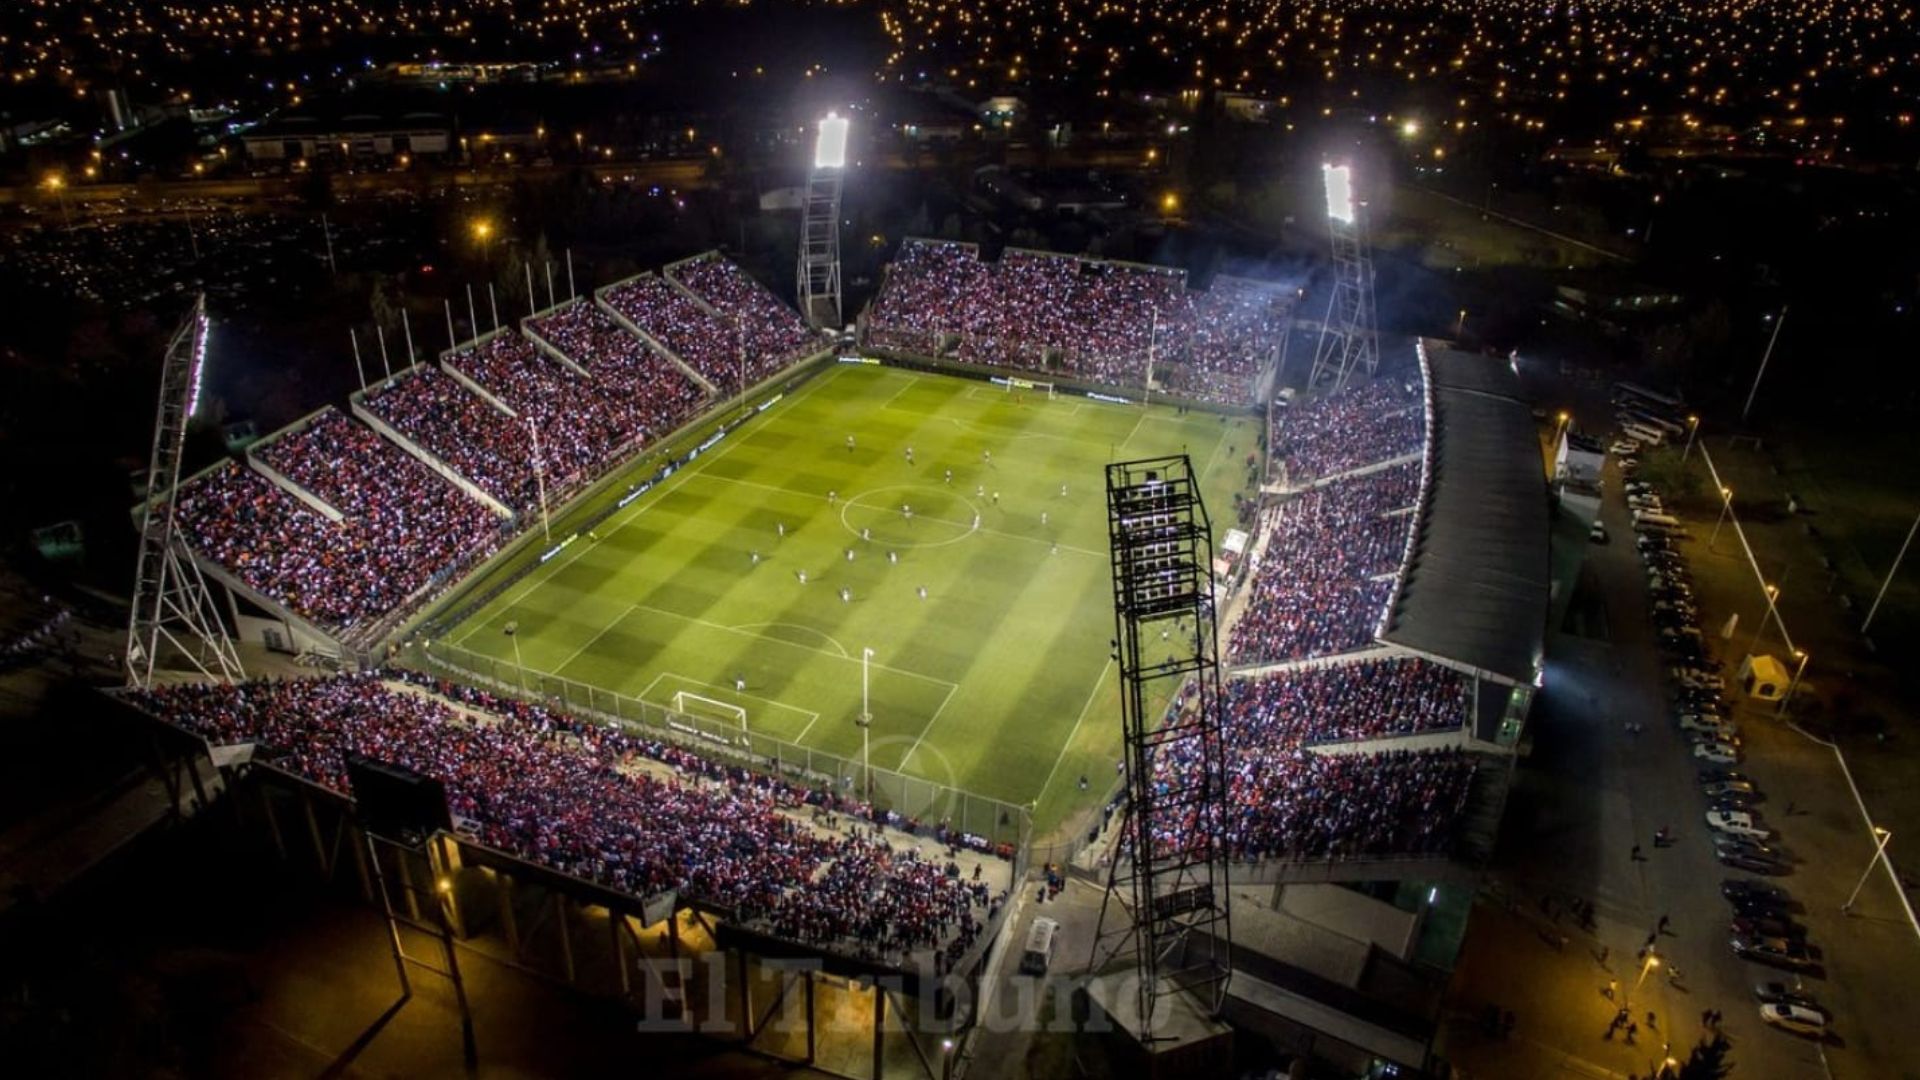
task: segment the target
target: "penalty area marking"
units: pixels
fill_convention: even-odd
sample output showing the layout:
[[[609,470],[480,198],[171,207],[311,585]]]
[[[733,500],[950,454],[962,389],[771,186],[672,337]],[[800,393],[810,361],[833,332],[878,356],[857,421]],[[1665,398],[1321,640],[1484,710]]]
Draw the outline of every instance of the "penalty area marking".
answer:
[[[765,628],[788,628],[798,630],[818,636],[833,647],[842,659],[851,659],[850,655],[843,645],[831,636],[822,631],[801,624],[784,622],[739,623],[729,629],[742,632]]]

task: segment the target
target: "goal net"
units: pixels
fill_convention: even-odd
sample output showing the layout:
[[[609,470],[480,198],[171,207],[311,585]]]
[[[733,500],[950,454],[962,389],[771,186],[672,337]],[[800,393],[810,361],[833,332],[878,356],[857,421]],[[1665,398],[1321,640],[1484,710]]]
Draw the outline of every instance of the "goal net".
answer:
[[[690,717],[703,717],[723,719],[737,725],[743,731],[747,729],[747,712],[743,707],[684,691],[678,691],[673,695],[672,706],[674,711]]]
[[[1015,377],[1010,377],[1003,380],[994,380],[1002,383],[1004,391],[1011,393],[1026,391],[1032,391],[1044,393],[1050,401],[1055,398],[1055,386],[1052,382],[1032,380]]]

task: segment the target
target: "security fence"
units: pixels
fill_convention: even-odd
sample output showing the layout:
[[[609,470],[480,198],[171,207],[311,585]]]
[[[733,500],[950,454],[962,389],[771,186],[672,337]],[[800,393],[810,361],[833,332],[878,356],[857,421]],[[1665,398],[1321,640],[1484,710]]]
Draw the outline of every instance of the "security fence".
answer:
[[[881,768],[863,769],[859,760],[808,747],[745,728],[738,721],[685,714],[650,702],[439,641],[410,642],[395,659],[416,669],[611,724],[635,734],[662,739],[695,751],[708,758],[779,776],[789,781],[868,801],[905,819],[898,826],[922,832],[940,824],[982,839],[1013,854],[1024,852],[1032,830],[1028,808],[964,791],[950,785]]]

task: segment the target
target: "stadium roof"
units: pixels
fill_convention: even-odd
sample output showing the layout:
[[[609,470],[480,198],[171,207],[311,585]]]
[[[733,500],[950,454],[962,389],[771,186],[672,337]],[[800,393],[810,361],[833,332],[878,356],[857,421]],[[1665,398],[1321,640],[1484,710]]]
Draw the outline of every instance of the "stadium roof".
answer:
[[[1532,682],[1542,652],[1549,595],[1548,509],[1546,484],[1530,407],[1521,399],[1517,375],[1503,361],[1453,349],[1431,340],[1423,342],[1432,384],[1432,475],[1415,531],[1405,582],[1396,596],[1382,639],[1516,684]]]

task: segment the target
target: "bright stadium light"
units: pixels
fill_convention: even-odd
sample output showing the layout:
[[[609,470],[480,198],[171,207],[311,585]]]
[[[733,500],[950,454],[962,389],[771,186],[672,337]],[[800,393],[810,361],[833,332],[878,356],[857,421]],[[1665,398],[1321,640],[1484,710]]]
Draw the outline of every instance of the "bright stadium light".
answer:
[[[1326,189],[1329,217],[1344,224],[1351,224],[1355,220],[1352,193],[1351,171],[1350,166],[1323,164],[1323,173]]]
[[[838,169],[844,166],[850,121],[830,112],[819,124],[814,165],[815,169]]]
[[[204,314],[197,315],[198,328],[193,337],[193,353],[189,374],[189,391],[185,414],[190,417],[195,416],[201,397],[202,381],[206,359],[207,339],[210,329],[210,324]]]

